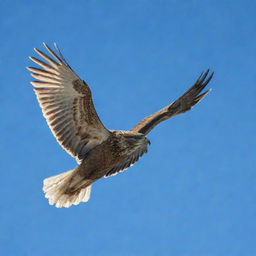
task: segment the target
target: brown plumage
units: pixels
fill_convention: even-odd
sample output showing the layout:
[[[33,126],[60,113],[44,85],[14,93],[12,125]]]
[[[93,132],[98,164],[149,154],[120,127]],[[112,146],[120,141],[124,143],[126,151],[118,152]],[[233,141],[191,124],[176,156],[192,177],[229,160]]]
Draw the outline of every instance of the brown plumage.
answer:
[[[50,55],[48,55],[38,49],[34,49],[45,61],[40,60],[34,57],[29,58],[42,68],[28,67],[36,81],[31,82],[33,86],[44,115],[52,132],[62,147],[70,154],[77,159],[79,166],[74,169],[49,178],[45,179],[43,189],[50,204],[56,204],[56,207],[66,207],[88,201],[90,197],[92,183],[102,177],[108,177],[126,169],[136,162],[147,150],[149,142],[145,135],[149,133],[158,123],[175,115],[188,111],[204,97],[209,91],[201,93],[213,76],[212,72],[208,77],[209,71],[203,72],[193,86],[184,94],[174,102],[155,113],[147,117],[129,131],[118,131],[108,130],[101,121],[98,116],[93,103],[91,91],[87,83],[81,79],[71,68],[56,45],[54,52],[49,46],[45,44],[44,45]]]

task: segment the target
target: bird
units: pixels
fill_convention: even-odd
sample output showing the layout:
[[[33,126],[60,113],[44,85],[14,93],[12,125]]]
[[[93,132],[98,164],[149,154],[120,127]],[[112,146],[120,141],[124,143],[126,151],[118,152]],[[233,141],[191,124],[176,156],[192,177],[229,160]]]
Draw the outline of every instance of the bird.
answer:
[[[142,155],[147,152],[150,141],[146,135],[157,125],[161,122],[179,114],[186,112],[199,102],[209,93],[210,89],[203,91],[212,78],[214,73],[207,70],[202,73],[190,89],[177,99],[158,111],[148,116],[141,121],[129,130],[111,130],[107,129],[100,119],[94,106],[91,89],[87,83],[79,77],[66,60],[56,43],[54,43],[54,49],[51,48],[44,42],[45,51],[34,48],[34,50],[41,58],[29,57],[38,67],[27,67],[31,74],[36,80],[31,81],[38,101],[42,109],[43,114],[53,134],[60,145],[72,156],[77,160],[78,166],[73,169],[51,177],[44,179],[43,184],[43,190],[50,205],[54,205],[58,208],[65,207],[67,208],[73,205],[77,205],[82,202],[87,202],[90,198],[93,183],[98,179],[115,175],[127,169],[140,159]]]

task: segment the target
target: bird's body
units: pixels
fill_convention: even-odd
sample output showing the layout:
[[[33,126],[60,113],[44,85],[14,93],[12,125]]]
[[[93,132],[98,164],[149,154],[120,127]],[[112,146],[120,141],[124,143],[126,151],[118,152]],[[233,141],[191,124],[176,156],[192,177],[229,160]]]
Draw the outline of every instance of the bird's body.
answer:
[[[132,134],[131,132],[113,131],[107,140],[95,147],[90,151],[89,151],[79,167],[79,171],[80,175],[83,175],[85,179],[89,179],[93,181],[105,176],[107,177],[115,174],[127,168],[132,164],[137,161],[140,156],[147,152],[149,141],[144,135],[140,134]]]
[[[92,183],[101,178],[114,175],[121,171],[125,170],[138,160],[140,156],[147,152],[149,141],[143,134],[137,134],[127,131],[112,131],[106,140],[92,149],[87,153],[79,166],[73,170],[66,172],[65,179],[61,186],[54,186],[50,190],[52,182],[49,187],[47,185],[48,179],[44,181],[45,187],[46,197],[50,198],[50,203],[53,203],[51,194],[56,195],[56,189],[62,193],[63,199],[67,197],[70,198],[67,204],[66,200],[63,205],[59,202],[57,206],[64,206],[68,207],[71,203],[76,203],[75,199],[79,198],[80,193],[81,197],[85,194]],[[52,181],[52,176],[48,180]],[[58,175],[54,177],[58,178]],[[85,198],[87,199],[88,194]]]
[[[88,201],[90,197],[92,183],[101,178],[110,176],[126,169],[136,162],[143,154],[147,152],[149,141],[146,136],[157,124],[177,114],[183,113],[188,110],[202,99],[209,91],[200,94],[212,77],[212,74],[206,79],[209,71],[201,75],[195,84],[183,95],[177,100],[160,110],[144,119],[129,131],[122,131],[108,130],[99,119],[93,104],[91,91],[87,83],[80,79],[68,64],[59,50],[56,45],[57,55],[48,45],[44,45],[49,52],[57,61],[57,62],[44,53],[37,49],[35,49],[38,54],[48,61],[48,64],[36,58],[30,57],[34,62],[40,65],[43,69],[29,67],[28,69],[33,72],[32,76],[39,80],[33,82],[38,99],[50,128],[58,141],[71,155],[77,159],[79,166],[74,169],[46,179],[44,181],[44,191],[51,204],[56,204],[57,207],[66,207]]]

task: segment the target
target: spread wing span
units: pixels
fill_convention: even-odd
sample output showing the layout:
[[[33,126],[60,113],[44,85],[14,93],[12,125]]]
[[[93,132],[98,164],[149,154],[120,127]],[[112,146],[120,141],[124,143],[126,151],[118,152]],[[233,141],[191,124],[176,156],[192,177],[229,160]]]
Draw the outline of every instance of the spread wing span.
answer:
[[[208,76],[209,72],[209,68],[206,72],[203,72],[193,86],[185,93],[175,101],[157,112],[149,116],[144,119],[131,129],[131,131],[138,132],[144,134],[149,133],[155,126],[161,122],[170,118],[175,115],[185,112],[189,110],[209,93],[210,90],[204,91],[206,92],[201,93],[202,91],[210,81],[212,78],[214,73],[212,73]]]
[[[56,44],[55,45],[55,51],[50,48],[46,43],[44,45],[49,54],[47,54],[37,49],[33,49],[45,60],[43,61],[34,57],[30,57],[31,60],[40,66],[40,68],[28,67],[36,81],[30,82],[33,86],[44,115],[50,128],[57,140],[64,149],[79,161],[81,161],[86,153],[92,148],[106,140],[110,134],[101,121],[98,116],[93,103],[91,91],[89,87],[71,68],[61,53]]]

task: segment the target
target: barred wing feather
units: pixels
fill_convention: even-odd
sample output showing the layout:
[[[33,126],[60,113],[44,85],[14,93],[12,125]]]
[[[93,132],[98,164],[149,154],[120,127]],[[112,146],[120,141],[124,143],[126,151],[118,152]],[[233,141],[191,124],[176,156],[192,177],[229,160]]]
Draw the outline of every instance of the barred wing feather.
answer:
[[[212,72],[209,76],[209,68],[207,71],[202,73],[192,87],[186,91],[183,95],[176,100],[170,104],[140,121],[136,126],[131,129],[131,131],[141,133],[146,135],[157,125],[161,122],[170,118],[178,114],[183,113],[191,109],[195,105],[203,99],[210,91],[209,90],[202,92],[212,78],[214,73]]]
[[[44,115],[50,128],[57,140],[64,149],[79,161],[81,161],[88,151],[108,138],[110,132],[105,127],[98,116],[93,103],[91,91],[87,83],[80,79],[79,77],[72,69],[66,61],[55,43],[56,52],[51,49],[48,45],[44,44],[50,55],[50,56],[37,49],[34,50],[45,60],[43,61],[34,57],[30,57],[31,60],[40,66],[40,68],[28,67],[36,81],[30,82],[33,86]]]

